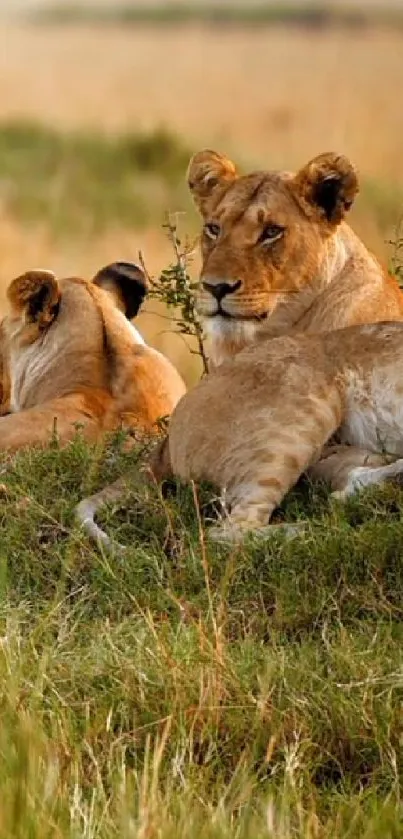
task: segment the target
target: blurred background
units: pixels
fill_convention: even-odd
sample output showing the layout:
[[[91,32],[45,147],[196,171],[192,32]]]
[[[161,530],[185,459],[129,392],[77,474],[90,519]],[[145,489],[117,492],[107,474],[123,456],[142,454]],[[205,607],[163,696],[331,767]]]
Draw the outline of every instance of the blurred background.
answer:
[[[174,258],[163,227],[165,212],[177,213],[181,236],[194,240],[199,223],[183,179],[190,153],[206,145],[231,155],[243,167],[295,169],[321,151],[336,150],[351,156],[361,175],[361,191],[350,218],[355,229],[386,264],[393,257],[393,239],[403,211],[403,0],[307,0],[301,3],[284,0],[200,0],[177,2],[101,0],[62,3],[52,0],[1,0],[0,23],[0,314],[4,311],[4,289],[12,278],[28,268],[48,267],[61,274],[90,275],[109,260],[136,259],[141,249],[149,271],[156,277]],[[151,301],[139,322],[145,336],[172,358],[190,382],[197,374],[197,365],[180,337],[170,334],[169,323]],[[190,269],[196,278],[199,260],[196,254]]]

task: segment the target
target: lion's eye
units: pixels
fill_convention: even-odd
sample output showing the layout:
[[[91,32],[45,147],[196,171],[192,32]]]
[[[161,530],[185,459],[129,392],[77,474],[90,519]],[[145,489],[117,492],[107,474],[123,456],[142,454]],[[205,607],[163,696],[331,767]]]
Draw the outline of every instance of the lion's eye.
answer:
[[[271,244],[280,238],[284,233],[285,228],[279,225],[275,224],[269,224],[271,225],[266,225],[258,239],[259,244],[267,245]]]
[[[220,233],[220,227],[218,224],[214,223],[206,223],[204,227],[204,231],[207,236],[211,239],[213,240],[217,239]]]

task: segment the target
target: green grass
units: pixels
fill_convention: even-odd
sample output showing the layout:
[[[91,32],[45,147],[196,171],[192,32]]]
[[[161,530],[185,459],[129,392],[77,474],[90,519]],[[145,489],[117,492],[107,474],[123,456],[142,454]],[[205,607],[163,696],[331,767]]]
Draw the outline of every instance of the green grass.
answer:
[[[379,228],[385,230],[395,227],[402,217],[403,209],[403,185],[381,182],[372,178],[363,178],[360,192],[363,205],[369,209]]]
[[[145,134],[124,133],[115,135],[83,132],[63,132],[40,124],[23,121],[0,122],[0,198],[4,211],[24,224],[43,223],[55,236],[62,237],[99,235],[107,229],[116,228],[134,229],[161,223],[167,212],[188,211],[189,230],[195,231],[196,217],[186,184],[185,173],[191,154],[196,149],[164,128]],[[356,213],[369,213],[374,217],[383,236],[389,238],[403,207],[403,185],[363,178]]]
[[[185,174],[191,152],[174,135],[162,128],[148,134],[127,133],[110,136],[100,133],[64,133],[43,125],[22,121],[0,123],[0,192],[5,210],[24,222],[45,221],[52,231],[69,235],[76,233],[93,234],[114,226],[136,227],[148,224],[162,213],[162,207],[176,209],[178,204],[187,198]]]
[[[288,4],[263,2],[239,3],[175,3],[150,5],[131,3],[118,3],[110,6],[100,5],[87,6],[83,3],[56,3],[44,9],[35,11],[31,17],[35,22],[48,23],[70,23],[85,22],[131,24],[174,25],[196,23],[211,25],[242,26],[248,25],[253,26],[289,25],[320,29],[336,26],[345,26],[349,28],[360,28],[373,25],[403,25],[403,14],[395,8],[383,7],[380,2],[379,8],[342,8],[334,4],[325,2],[313,5],[305,2],[287,3]]]
[[[278,515],[289,520],[307,516],[312,521],[305,538],[227,549],[210,545],[201,539],[194,497],[189,488],[180,487],[163,500],[157,491],[132,490],[124,507],[104,511],[103,522],[110,533],[129,546],[125,555],[101,556],[73,526],[74,503],[135,463],[139,452],[123,454],[119,434],[104,449],[86,446],[80,438],[65,448],[19,454],[3,473],[0,500],[0,786],[0,838],[86,837],[130,839],[230,839],[318,839],[396,839],[402,835],[401,785],[403,780],[403,563],[402,489],[390,486],[350,501],[344,508],[331,503],[323,489],[304,484],[291,494]],[[211,491],[205,487],[198,493],[201,516],[211,515]]]

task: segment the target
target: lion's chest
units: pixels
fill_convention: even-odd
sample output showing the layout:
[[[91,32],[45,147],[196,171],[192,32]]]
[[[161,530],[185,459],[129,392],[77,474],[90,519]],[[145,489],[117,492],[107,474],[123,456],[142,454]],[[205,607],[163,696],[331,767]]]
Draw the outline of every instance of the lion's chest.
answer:
[[[401,457],[403,453],[403,402],[399,385],[394,379],[393,373],[391,369],[386,376],[384,371],[374,371],[366,382],[352,381],[348,394],[346,418],[340,430],[340,438],[342,442],[376,452],[384,452]]]

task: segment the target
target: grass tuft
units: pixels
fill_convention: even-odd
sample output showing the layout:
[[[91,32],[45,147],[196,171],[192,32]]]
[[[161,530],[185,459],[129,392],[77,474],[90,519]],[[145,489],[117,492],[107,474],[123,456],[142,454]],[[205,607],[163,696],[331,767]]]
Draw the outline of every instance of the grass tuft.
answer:
[[[102,524],[129,550],[108,558],[95,551],[73,524],[75,502],[135,464],[142,451],[124,452],[125,435],[117,433],[102,446],[87,446],[80,437],[61,450],[55,441],[44,451],[27,451],[4,463],[0,493],[0,672],[2,723],[0,732],[2,804],[0,811],[0,837],[160,837],[164,839],[245,839],[307,837],[386,839],[401,835],[403,656],[402,489],[391,485],[350,500],[344,507],[331,501],[324,489],[303,482],[287,499],[277,516],[291,520],[310,517],[311,525],[307,536],[228,549],[201,541],[193,491],[179,485],[163,499],[157,489],[130,489],[126,504],[103,511]],[[202,486],[196,495],[203,520],[211,516],[215,505],[212,488]]]

